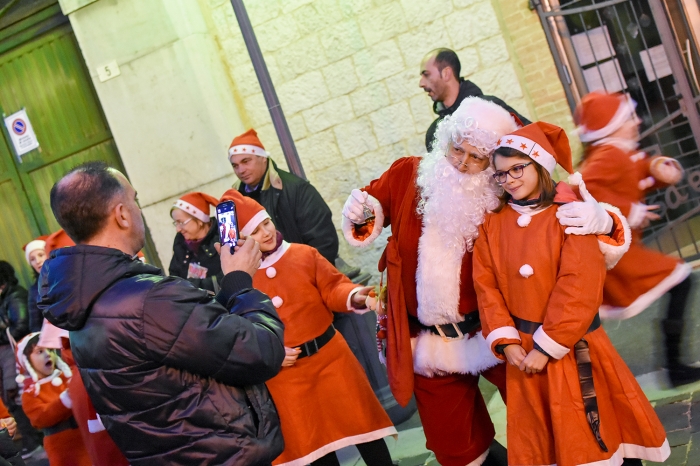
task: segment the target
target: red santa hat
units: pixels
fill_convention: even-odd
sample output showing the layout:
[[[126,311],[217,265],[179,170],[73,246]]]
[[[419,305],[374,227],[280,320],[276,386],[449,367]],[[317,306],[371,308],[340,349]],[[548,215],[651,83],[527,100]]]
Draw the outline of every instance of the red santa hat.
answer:
[[[234,189],[228,189],[221,198],[221,202],[229,200],[235,202],[237,219],[241,235],[246,236],[250,235],[257,227],[261,223],[266,219],[270,217],[262,205],[250,198],[244,196],[238,191]]]
[[[551,174],[558,163],[571,175],[573,172],[571,150],[566,132],[560,127],[540,121],[526,126],[504,136],[498,142],[498,147],[506,147],[515,149],[527,155],[534,161],[543,167]]]
[[[577,125],[577,131],[582,142],[592,142],[608,136],[618,129],[626,122],[635,116],[636,103],[625,94],[609,94],[601,92],[593,92],[583,97],[576,109],[574,115],[574,120]]]
[[[248,131],[234,138],[229,148],[228,155],[229,153],[229,162],[234,155],[247,154],[255,155],[265,157],[269,157],[269,153],[265,149],[259,139],[255,130],[250,128]]]
[[[46,240],[46,244],[45,249],[47,255],[51,253],[53,250],[65,247],[75,246],[75,243],[73,241],[63,229],[61,229],[51,234],[50,234]]]
[[[72,372],[69,367],[58,355],[54,355],[56,368],[50,376],[40,379],[36,371],[32,365],[27,355],[24,354],[26,349],[29,344],[39,345],[40,332],[35,332],[27,335],[18,342],[15,350],[16,362],[18,374],[16,378],[17,383],[23,385],[26,392],[33,384],[35,396],[39,393],[41,384],[50,381],[53,386],[60,386],[65,381],[59,376],[63,375],[66,381],[72,377]]]
[[[181,196],[173,205],[170,212],[174,209],[177,208],[205,223],[210,221],[210,206],[215,206],[218,204],[218,200],[214,197],[205,193],[199,192],[193,192]]]
[[[23,249],[25,253],[25,257],[27,262],[31,265],[30,258],[31,253],[37,250],[45,250],[46,244],[46,240],[48,237],[48,235],[42,235],[23,246]]]

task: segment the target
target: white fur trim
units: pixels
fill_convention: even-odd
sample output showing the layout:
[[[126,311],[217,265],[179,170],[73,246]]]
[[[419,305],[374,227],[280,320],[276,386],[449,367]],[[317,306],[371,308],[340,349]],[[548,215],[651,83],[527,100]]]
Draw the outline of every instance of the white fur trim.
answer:
[[[631,230],[626,218],[622,214],[619,208],[605,203],[599,203],[606,211],[616,214],[622,224],[623,228],[624,244],[617,246],[612,245],[599,240],[598,242],[600,250],[603,253],[607,269],[610,270],[615,267],[624,254],[628,251],[631,244]]]
[[[261,262],[260,269],[265,269],[272,266],[274,264],[283,256],[290,247],[290,243],[283,240],[282,244],[278,250],[268,256]]]
[[[91,433],[97,433],[106,430],[106,429],[100,418],[99,414],[96,414],[97,418],[95,419],[88,419],[87,421],[88,431]]]
[[[533,339],[547,354],[556,359],[560,359],[570,352],[570,349],[557,343],[557,342],[547,335],[542,326],[540,326],[533,335]]]
[[[525,214],[523,214],[519,216],[517,220],[517,224],[521,227],[526,227],[531,223],[532,217],[532,216]]]
[[[534,271],[532,267],[528,264],[524,264],[519,270],[520,275],[524,277],[524,278],[528,278],[534,274]]]
[[[481,332],[477,332],[475,336],[470,339],[467,334],[460,340],[443,341],[441,336],[436,335],[427,330],[420,332],[417,337],[411,339],[413,354],[414,373],[429,377],[455,373],[476,375],[502,362],[501,360],[495,357]]]
[[[500,339],[504,339],[515,340],[521,341],[521,337],[517,329],[513,326],[505,326],[497,328],[490,332],[487,338],[486,337],[486,342],[490,348],[493,346],[494,342]]]
[[[347,310],[355,312],[358,310],[352,306],[352,302],[351,302],[353,295],[363,288],[363,287],[359,286],[350,291],[348,295],[347,301],[346,304]]]
[[[206,213],[190,203],[185,201],[179,198],[173,205],[174,208],[177,208],[190,215],[205,223],[210,221],[210,216],[208,212]]]
[[[31,265],[29,255],[30,257],[31,252],[38,250],[44,250],[45,248],[46,242],[42,240],[33,240],[28,243],[25,247],[25,256],[27,263]]]
[[[280,308],[283,304],[284,301],[283,300],[280,296],[275,296],[271,298],[272,304],[273,304],[275,308]]]
[[[624,320],[635,316],[639,314],[672,288],[680,283],[688,277],[692,271],[692,267],[686,263],[679,263],[672,273],[666,277],[654,287],[640,296],[626,308],[603,305],[599,309],[601,318],[615,320]]]
[[[72,402],[69,395],[68,389],[65,389],[59,396],[59,398],[61,402],[66,408],[71,409],[72,409]]]
[[[272,266],[271,266],[266,269],[265,270],[266,276],[271,279],[275,277],[277,274],[276,268],[275,268]]]
[[[307,465],[331,452],[335,451],[348,446],[369,442],[390,436],[397,438],[397,432],[394,426],[380,429],[370,432],[340,439],[330,443],[303,457],[284,463],[277,464],[280,466],[302,466]]]
[[[624,96],[620,103],[616,112],[609,122],[602,128],[595,130],[590,130],[583,126],[579,126],[577,129],[581,142],[591,142],[605,137],[611,134],[618,129],[635,114],[635,106],[630,102],[629,97]]]
[[[247,154],[260,156],[265,157],[269,157],[270,153],[258,146],[246,144],[241,144],[234,146],[230,147],[228,152],[229,156],[229,163],[232,156],[236,155]]]
[[[551,174],[556,166],[557,162],[555,157],[536,142],[523,136],[514,134],[507,134],[501,138],[498,147],[506,147],[515,149],[525,154],[531,158],[537,163],[542,166]]]
[[[341,227],[345,238],[351,246],[362,248],[369,246],[381,233],[383,229],[384,217],[383,209],[380,202],[372,196],[368,195],[367,203],[369,203],[373,208],[375,216],[375,220],[372,232],[369,237],[361,241],[354,238],[353,233],[354,223],[343,215],[341,215]]]
[[[647,447],[638,445],[622,443],[614,454],[609,459],[582,464],[579,466],[617,466],[622,464],[624,458],[637,458],[660,463],[666,460],[670,455],[670,447],[666,438],[660,447]]]
[[[254,215],[245,225],[240,231],[243,236],[247,236],[253,233],[253,232],[261,222],[270,217],[266,210],[261,210]]]

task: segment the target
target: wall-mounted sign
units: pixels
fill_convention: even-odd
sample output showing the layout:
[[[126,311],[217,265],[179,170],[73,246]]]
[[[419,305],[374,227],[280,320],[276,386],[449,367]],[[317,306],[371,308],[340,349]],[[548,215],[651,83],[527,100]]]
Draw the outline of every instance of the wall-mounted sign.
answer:
[[[39,144],[25,109],[23,109],[15,113],[4,118],[4,121],[20,163],[22,162],[21,157],[29,151],[39,148]]]
[[[97,67],[98,77],[100,82],[104,82],[108,80],[112,79],[120,75],[120,69],[115,59],[111,62]]]

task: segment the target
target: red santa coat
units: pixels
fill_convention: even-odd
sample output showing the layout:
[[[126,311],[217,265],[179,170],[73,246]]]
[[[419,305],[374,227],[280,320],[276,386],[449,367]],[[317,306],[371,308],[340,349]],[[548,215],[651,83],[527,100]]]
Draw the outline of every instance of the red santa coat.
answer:
[[[626,319],[638,314],[676,285],[687,278],[692,268],[684,262],[643,246],[640,230],[633,230],[630,249],[613,269],[608,272],[605,283],[602,306],[600,310],[602,318]],[[600,202],[606,202],[619,208],[624,216],[629,216],[633,203],[643,203],[646,192],[666,186],[651,175],[650,166],[655,157],[649,157],[643,152],[630,152],[609,144],[588,147],[581,172],[589,192]]]
[[[53,375],[37,381],[40,385],[39,393],[35,395],[35,384],[29,385],[22,394],[22,408],[33,426],[38,429],[46,429],[54,426],[73,417],[72,406],[67,389],[69,384],[61,379],[60,372],[56,371]],[[79,428],[65,430],[51,435],[45,436],[43,442],[51,466],[91,466],[92,462],[84,445]],[[60,385],[53,385],[53,380],[61,380]]]
[[[508,364],[506,374],[508,397],[507,423],[509,464],[526,465],[579,465],[618,466],[624,457],[663,461],[669,456],[670,450],[663,427],[633,376],[615,350],[602,327],[586,334],[601,302],[605,272],[605,262],[595,237],[566,235],[556,216],[556,206],[552,206],[534,215],[527,221],[517,222],[520,215],[512,206],[506,206],[501,212],[487,216],[475,245],[474,256],[474,276],[483,331],[492,348],[499,344],[520,343],[527,352],[532,351],[535,340],[551,357],[543,372],[531,376]],[[586,419],[573,346],[583,337],[588,342],[600,418],[600,432],[609,452],[600,448]],[[512,316],[542,324],[533,335],[516,330]]]
[[[345,446],[368,442],[396,434],[396,430],[377,399],[362,368],[340,333],[336,332],[330,341],[316,354],[297,360],[294,366],[282,368],[281,372],[266,383],[278,410],[286,449],[272,464],[304,465]],[[332,311],[349,312],[349,294],[358,287],[339,272],[315,249],[307,245],[283,243],[281,247],[265,259],[253,279],[253,286],[270,296],[285,326],[285,346],[294,348],[323,334],[333,322]]]

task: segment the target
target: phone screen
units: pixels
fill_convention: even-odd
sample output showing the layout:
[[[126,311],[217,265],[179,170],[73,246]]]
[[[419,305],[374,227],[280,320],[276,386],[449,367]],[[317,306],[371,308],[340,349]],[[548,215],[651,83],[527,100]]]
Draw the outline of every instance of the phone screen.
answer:
[[[216,208],[220,242],[221,246],[228,245],[232,248],[237,245],[237,243],[239,236],[237,218],[235,205],[233,201],[225,201],[219,204],[218,204]]]

